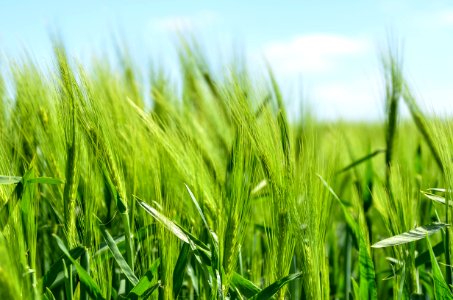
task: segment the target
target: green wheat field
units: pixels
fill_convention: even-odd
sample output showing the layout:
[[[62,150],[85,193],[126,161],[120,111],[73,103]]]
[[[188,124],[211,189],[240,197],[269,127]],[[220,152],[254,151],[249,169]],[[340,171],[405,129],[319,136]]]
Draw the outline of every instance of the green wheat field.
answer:
[[[138,75],[138,68],[127,55],[121,56],[119,69],[102,60],[87,68],[68,56],[60,43],[54,43],[54,64],[46,72],[30,60],[10,65],[11,78],[1,80],[0,93],[0,299],[361,299],[452,299],[453,277],[452,263],[451,208],[453,181],[453,124],[450,119],[426,116],[405,79],[400,57],[393,50],[382,56],[382,109],[385,113],[384,122],[364,123],[321,121],[305,110],[296,120],[288,120],[283,92],[271,70],[257,75],[237,59],[222,66],[213,66],[192,43],[183,43],[178,50],[180,87],[169,79],[165,70],[150,72],[150,89],[144,91]],[[400,111],[405,107],[411,112],[408,118],[401,118]]]

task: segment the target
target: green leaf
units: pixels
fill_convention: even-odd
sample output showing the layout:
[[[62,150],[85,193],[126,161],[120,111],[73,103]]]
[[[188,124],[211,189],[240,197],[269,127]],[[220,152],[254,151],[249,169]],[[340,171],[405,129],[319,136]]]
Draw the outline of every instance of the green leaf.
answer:
[[[144,209],[160,223],[177,237],[184,242],[190,244],[190,240],[189,238],[181,228],[171,220],[143,201],[139,200],[141,199],[136,198],[140,206]]]
[[[333,189],[321,175],[317,174],[323,184],[328,190],[331,194],[339,203],[340,204],[344,214],[346,222],[351,229],[354,234],[355,237],[358,238],[358,228],[357,223],[349,212],[347,208],[347,204],[342,200],[338,196]]]
[[[57,244],[61,251],[62,251],[75,267],[76,269],[81,283],[85,285],[88,293],[96,300],[100,299],[104,299],[104,298],[98,285],[86,271],[70,254],[63,242],[56,234],[53,235],[57,242]]]
[[[421,191],[423,195],[427,197],[427,198],[436,202],[441,203],[445,205],[446,204],[446,200],[445,197],[428,192],[422,191]],[[449,202],[449,206],[453,206],[453,201],[450,200]],[[433,191],[435,190],[433,189],[429,189]],[[437,190],[440,191],[440,190],[441,189]]]
[[[360,267],[359,265],[360,281],[360,299],[377,299],[377,293],[375,277],[375,273],[374,264],[369,252],[365,238],[362,230],[359,230],[359,259]]]
[[[17,182],[19,177],[12,177],[2,176],[5,178],[16,178],[14,181],[17,181],[12,195],[10,198],[0,210],[0,232],[5,227],[8,222],[11,215],[18,203],[20,203],[23,196],[28,185],[26,183],[28,179],[32,176],[33,170],[29,168],[25,173],[23,177]],[[15,183],[11,182],[9,183]]]
[[[444,279],[436,258],[432,249],[430,241],[428,237],[426,237],[427,242],[430,253],[431,262],[432,268],[432,273],[434,284],[434,293],[435,299],[453,299],[453,297],[449,287],[445,281]]]
[[[211,259],[214,276],[216,280],[217,286],[217,295],[220,299],[224,298],[223,294],[222,283],[222,273],[220,259],[220,254],[219,243],[217,235],[212,231],[207,222],[207,220],[198,202],[189,187],[185,185],[190,197],[203,221],[205,227],[209,234],[209,239],[211,247]]]
[[[99,257],[97,256],[103,255],[109,258],[113,257],[112,256],[112,252],[111,254],[110,249],[107,242],[105,241],[101,243],[99,249],[95,252],[94,257]],[[114,237],[114,241],[116,244],[121,253],[124,253],[125,251],[125,237],[126,236],[122,235],[115,238]]]
[[[210,231],[210,227],[209,226],[202,210],[198,202],[190,189],[187,185],[185,185],[188,192],[192,201],[196,207],[197,211],[202,219],[204,225],[207,230]]]
[[[0,184],[15,184],[19,183],[22,179],[22,177],[16,176],[0,176]]]
[[[355,279],[353,278],[351,278],[353,289],[354,296],[353,298],[358,300],[362,299],[360,297],[360,289]],[[349,298],[348,294],[347,297],[348,298]]]
[[[139,281],[130,267],[122,255],[117,245],[112,237],[108,232],[103,226],[100,227],[103,236],[107,243],[109,248],[112,253],[115,260],[123,273],[126,277],[134,286],[137,285],[138,281]]]
[[[397,294],[397,299],[403,299],[404,285],[406,278],[406,265],[404,264],[402,264],[402,266],[400,274],[400,281]]]
[[[56,184],[60,184],[64,183],[64,181],[60,179],[56,178],[46,177],[39,177],[35,178],[32,178],[27,180],[27,183],[33,184],[31,183],[48,184],[54,185]]]
[[[254,300],[262,300],[269,299],[275,295],[280,289],[290,282],[302,276],[303,274],[303,270],[302,272],[294,273],[282,278],[279,280],[273,283],[256,294],[251,298],[249,299]]]
[[[155,223],[144,226],[137,230],[133,236],[134,240],[140,241],[144,241],[146,239],[150,236],[150,232],[155,229],[156,225]],[[97,257],[103,254],[107,254],[106,257],[110,258],[112,254],[111,253],[108,246],[107,242],[102,242],[99,247],[99,249],[95,252],[94,257]],[[113,238],[116,244],[120,250],[121,254],[125,252],[125,235],[121,235]]]
[[[438,192],[447,193],[445,192],[449,191],[451,192],[452,190],[451,189],[439,188],[429,188],[426,190],[433,192]]]
[[[138,282],[135,286],[129,293],[127,297],[130,299],[138,299],[138,297],[142,297],[142,298],[146,299],[158,288],[160,284],[157,280],[157,271],[160,264],[160,259],[156,259],[158,260],[154,261],[149,270],[145,274]]]
[[[134,196],[137,201],[141,207],[155,219],[182,241],[189,244],[196,257],[200,264],[205,265],[212,266],[211,252],[206,244],[200,241],[187,230],[182,227],[178,224],[168,218],[146,203],[138,198],[139,197]]]
[[[66,257],[63,256],[55,262],[46,273],[43,278],[43,288],[52,287],[53,287],[58,276],[62,271],[63,273],[63,260],[69,261],[70,260]],[[83,254],[84,250],[84,248],[80,246],[70,249],[69,253],[72,258],[77,259]]]
[[[430,261],[430,252],[431,251],[427,250],[422,253],[418,255],[415,259],[415,266],[417,267],[424,264],[429,261]],[[432,248],[433,251],[436,257],[442,255],[445,251],[444,243],[445,242],[441,241]]]
[[[183,244],[183,246],[178,257],[175,267],[173,271],[173,295],[174,299],[177,299],[179,293],[182,287],[185,273],[187,265],[189,261],[191,252],[190,253],[190,248],[189,244]]]
[[[248,280],[239,274],[235,272],[234,272],[232,277],[231,284],[235,287],[236,287],[239,292],[244,296],[248,298],[252,297],[261,291],[261,289],[252,282]]]
[[[448,224],[442,223],[434,223],[429,225],[421,226],[407,232],[388,238],[378,242],[370,247],[376,248],[380,248],[394,246],[402,244],[408,243],[422,239],[428,235],[428,236],[450,225]]]
[[[46,287],[46,290],[44,294],[43,295],[44,299],[51,300],[56,300],[55,296],[53,294],[50,289]]]
[[[69,268],[67,267],[66,262],[65,260],[62,261],[63,267],[63,274],[64,288],[66,297],[68,300],[72,300],[73,298],[73,289],[72,272],[71,265],[69,265]]]
[[[356,160],[355,161],[336,172],[336,174],[339,174],[347,171],[364,162],[365,162],[381,153],[385,153],[385,150],[383,149],[379,149],[369,154]]]

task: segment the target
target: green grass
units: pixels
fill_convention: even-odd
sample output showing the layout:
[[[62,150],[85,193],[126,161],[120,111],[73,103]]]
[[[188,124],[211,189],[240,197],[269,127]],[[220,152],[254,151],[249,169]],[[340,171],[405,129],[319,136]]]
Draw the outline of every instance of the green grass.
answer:
[[[452,299],[451,240],[451,191],[453,187],[453,163],[451,159],[453,124],[449,119],[427,118],[420,109],[405,79],[400,57],[390,51],[383,59],[385,123],[322,122],[304,110],[299,120],[289,122],[281,89],[270,69],[264,78],[251,73],[237,60],[225,66],[211,66],[195,45],[184,41],[179,50],[181,86],[177,87],[161,70],[150,73],[151,89],[144,94],[138,70],[128,55],[121,56],[119,70],[101,61],[88,68],[77,65],[59,44],[55,43],[55,65],[47,76],[31,61],[11,65],[13,90],[8,92],[0,79],[0,263],[0,295],[6,299],[398,299]],[[400,119],[399,112],[405,104],[412,115],[409,119]]]

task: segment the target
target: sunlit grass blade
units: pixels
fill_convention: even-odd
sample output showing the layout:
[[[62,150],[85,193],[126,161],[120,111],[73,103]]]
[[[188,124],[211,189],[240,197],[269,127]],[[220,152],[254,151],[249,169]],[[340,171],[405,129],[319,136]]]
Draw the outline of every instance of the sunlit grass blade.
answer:
[[[427,190],[431,192],[440,192],[442,193],[451,192],[451,189],[439,188],[428,188]]]
[[[298,278],[302,276],[304,272],[297,272],[299,273],[291,274],[273,283],[256,294],[252,297],[249,299],[254,300],[262,300],[269,299],[279,292],[285,285]]]
[[[428,237],[426,237],[426,240],[428,245],[428,249],[429,249],[432,268],[434,285],[434,293],[435,299],[453,299],[453,295],[449,287],[445,281],[438,263],[434,253],[432,249],[430,241]]]
[[[385,239],[378,242],[370,246],[374,248],[378,248],[389,247],[399,245],[416,241],[425,238],[428,234],[428,236],[433,234],[438,231],[449,226],[449,224],[441,223],[433,223],[433,224],[421,226],[407,232]]]
[[[0,184],[15,184],[19,183],[22,179],[22,177],[16,176],[0,176]]]
[[[209,235],[209,239],[211,248],[211,257],[213,273],[215,279],[217,284],[217,295],[220,299],[224,299],[223,286],[223,279],[222,265],[220,259],[220,254],[219,243],[218,238],[214,231],[212,231],[202,210],[198,202],[189,187],[185,185],[190,197],[203,221],[203,223]]]
[[[142,277],[135,286],[129,293],[127,297],[131,299],[146,299],[151,296],[152,293],[158,288],[160,284],[157,280],[157,271],[160,264],[160,260],[159,259],[154,262],[146,273]]]
[[[205,227],[208,231],[212,231],[211,230],[207,222],[207,220],[198,202],[190,189],[187,185],[185,185],[188,192],[190,196],[190,198],[195,206],[197,210],[197,211],[201,218]]]
[[[376,278],[374,264],[368,249],[369,249],[365,240],[362,230],[359,230],[359,257],[360,289],[360,299],[377,299]]]
[[[159,212],[155,209],[143,201],[142,201],[137,198],[137,200],[140,206],[145,210],[167,229],[170,231],[177,237],[184,242],[188,244],[190,244],[190,240],[189,238],[181,228],[172,221]]]
[[[4,230],[3,229],[7,224],[13,211],[21,200],[25,190],[26,186],[23,182],[24,180],[25,179],[21,179],[16,185],[10,198],[0,209],[0,230]],[[23,177],[27,179],[27,175]]]
[[[151,224],[138,229],[133,237],[136,242],[141,241],[143,241],[149,238],[149,233],[154,230],[155,230],[156,226],[155,225],[157,224]],[[104,254],[108,257],[112,255],[108,246],[107,242],[103,241],[100,245],[98,249],[94,254],[93,256],[96,257],[100,256]],[[113,238],[115,242],[121,253],[125,252],[126,246],[126,242],[125,237],[126,236],[122,235]]]
[[[101,226],[100,228],[103,236],[108,245],[109,248],[112,253],[115,260],[123,273],[130,282],[135,286],[137,285],[139,281],[130,267],[122,255],[114,240],[107,230]]]
[[[266,179],[264,179],[261,181],[252,189],[251,194],[251,195],[255,196],[257,195],[264,189],[268,186],[268,183]]]
[[[209,266],[212,264],[211,257],[212,254],[207,245],[200,241],[187,230],[182,227],[162,214],[152,207],[143,201],[136,197],[136,199],[141,207],[149,214],[168,230],[185,243],[189,244],[200,264],[205,264]]]
[[[65,182],[62,180],[57,178],[45,177],[40,177],[36,178],[33,178],[27,179],[27,183],[34,184],[32,183],[45,184],[49,184],[53,185],[62,184]]]
[[[246,279],[237,273],[233,273],[231,284],[238,289],[238,290],[243,296],[248,297],[252,297],[260,292],[261,290],[260,288],[250,281]]]
[[[352,287],[353,287],[352,291],[354,296],[353,299],[361,299],[360,296],[360,290],[359,286],[354,278],[351,278],[352,282]],[[349,295],[345,296],[348,298],[349,298]]]
[[[381,149],[377,149],[379,150],[376,150],[371,153],[367,154],[367,155],[356,160],[355,161],[336,172],[336,174],[339,174],[347,171],[353,168],[362,163],[367,161],[372,158],[378,155],[378,154],[385,153],[385,150]]]
[[[446,204],[446,200],[445,197],[435,194],[425,191],[421,191],[422,194],[429,199],[434,201],[445,205]],[[450,205],[448,206],[453,206],[453,201],[450,200],[448,204]]]
[[[87,291],[94,299],[99,300],[105,299],[104,298],[98,285],[92,278],[71,255],[64,244],[64,243],[58,236],[54,235],[54,237],[57,242],[57,244],[60,249],[71,262],[77,270],[78,276],[82,284],[84,284],[87,289]]]
[[[357,239],[358,233],[358,227],[357,223],[352,216],[348,210],[345,202],[339,198],[339,197],[335,192],[333,189],[321,175],[317,174],[317,175],[323,184],[328,190],[333,197],[338,201],[342,209],[346,222],[351,229]]]

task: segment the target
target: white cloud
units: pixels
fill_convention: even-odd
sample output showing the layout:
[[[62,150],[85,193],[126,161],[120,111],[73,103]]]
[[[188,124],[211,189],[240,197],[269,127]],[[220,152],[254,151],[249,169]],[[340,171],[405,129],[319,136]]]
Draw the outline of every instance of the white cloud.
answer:
[[[271,42],[264,46],[264,54],[267,59],[277,71],[288,74],[292,74],[301,72],[303,73],[324,72],[332,70],[341,59],[368,52],[371,48],[368,40],[361,38],[355,38],[346,36],[330,34],[310,34],[294,37],[292,40]]]
[[[340,81],[325,83],[319,85],[313,86],[312,93],[310,98],[314,101],[316,111],[320,117],[328,119],[345,118],[355,120],[363,120],[376,119],[380,117],[383,110],[382,100],[378,91],[377,81],[371,78],[365,79],[356,78],[350,81]]]
[[[313,85],[311,91],[309,98],[318,116],[324,119],[336,119],[340,118],[359,121],[380,120],[384,117],[384,99],[382,81],[377,74],[372,75],[374,76],[361,78],[355,78],[348,81],[340,80]],[[453,115],[453,109],[451,105],[453,97],[453,88],[448,87],[436,86],[427,87],[420,85],[412,88],[417,103],[423,112],[429,115],[444,117]],[[404,118],[411,118],[409,110],[405,104],[401,103],[400,108],[400,115]]]
[[[152,29],[153,29],[167,33],[170,32],[189,32],[201,29],[211,25],[216,22],[219,18],[218,14],[212,11],[202,11],[198,13],[193,15],[189,15],[169,16],[156,19],[151,21],[151,25]]]

